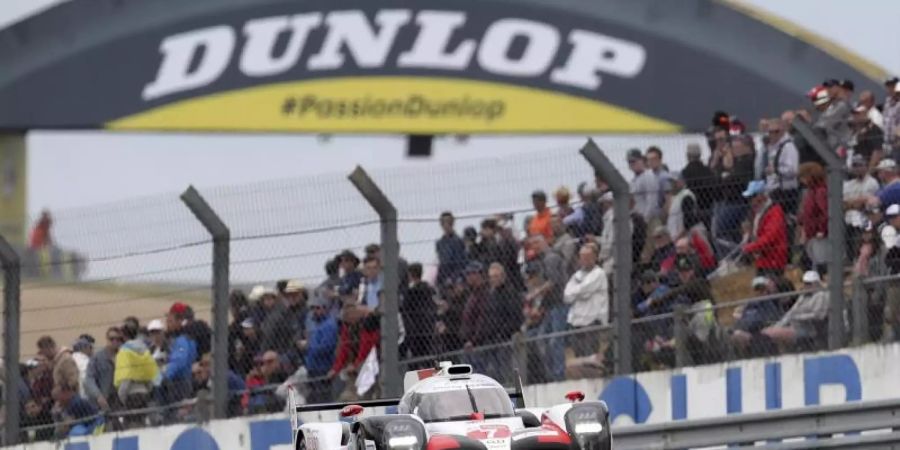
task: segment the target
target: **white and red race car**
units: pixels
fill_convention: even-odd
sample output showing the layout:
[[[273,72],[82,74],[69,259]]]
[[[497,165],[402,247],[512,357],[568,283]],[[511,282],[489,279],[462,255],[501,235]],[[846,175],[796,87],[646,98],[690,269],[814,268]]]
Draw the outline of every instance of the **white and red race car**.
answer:
[[[612,443],[607,405],[601,401],[585,401],[582,392],[571,392],[566,395],[568,401],[551,407],[524,407],[521,384],[511,393],[490,377],[473,373],[471,366],[442,362],[438,368],[407,372],[405,379],[405,393],[402,398],[359,402],[350,404],[297,405],[292,394],[291,400],[293,444],[295,450],[475,450],[569,449],[580,450],[610,450]],[[300,413],[341,409],[340,416],[347,421],[301,423]],[[397,406],[397,414],[362,416],[366,407]]]

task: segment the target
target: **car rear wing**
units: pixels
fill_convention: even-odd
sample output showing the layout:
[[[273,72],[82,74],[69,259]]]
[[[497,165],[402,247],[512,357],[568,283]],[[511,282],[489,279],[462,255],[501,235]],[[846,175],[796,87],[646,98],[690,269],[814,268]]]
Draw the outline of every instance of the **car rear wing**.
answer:
[[[395,406],[399,404],[401,398],[391,398],[371,400],[361,400],[353,402],[343,402],[308,404],[299,404],[295,389],[292,386],[289,390],[289,408],[291,415],[292,428],[296,430],[300,425],[298,416],[300,413],[321,411],[340,410],[348,406],[357,405],[366,408]],[[525,402],[522,382],[518,369],[514,369],[514,379],[515,385],[514,390],[508,392],[510,399],[514,401],[516,408],[525,408]]]

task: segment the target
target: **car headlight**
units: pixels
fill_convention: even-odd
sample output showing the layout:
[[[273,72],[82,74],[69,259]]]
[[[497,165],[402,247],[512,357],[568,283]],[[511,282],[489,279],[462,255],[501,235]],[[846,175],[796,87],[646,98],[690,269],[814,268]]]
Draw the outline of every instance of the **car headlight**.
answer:
[[[608,420],[608,415],[604,405],[600,403],[582,403],[573,406],[565,415],[564,419],[571,438],[577,449],[582,450],[602,450],[609,449],[611,444],[611,437],[607,426]]]
[[[407,420],[393,420],[385,425],[383,433],[385,448],[389,450],[419,450],[424,447],[425,437],[424,429],[420,423],[413,420],[405,419]]]

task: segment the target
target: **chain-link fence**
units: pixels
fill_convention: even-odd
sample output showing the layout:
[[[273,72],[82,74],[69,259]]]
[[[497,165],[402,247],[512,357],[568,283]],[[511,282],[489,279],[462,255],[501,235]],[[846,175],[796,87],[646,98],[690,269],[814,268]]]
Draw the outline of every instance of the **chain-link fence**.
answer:
[[[896,339],[898,306],[896,233],[898,218],[870,187],[850,196],[856,178],[848,177],[843,192],[847,232],[843,269],[849,276],[839,305],[832,301],[828,213],[825,169],[784,145],[782,123],[770,122],[764,137],[719,131],[709,135],[603,137],[595,142],[628,185],[622,194],[573,147],[499,158],[371,172],[370,176],[396,208],[400,255],[397,286],[386,285],[379,217],[344,173],[201,190],[204,198],[230,230],[230,288],[227,339],[227,415],[284,411],[290,385],[309,403],[382,397],[382,325],[386,292],[398,290],[401,370],[429,367],[442,360],[467,363],[511,386],[515,372],[527,383],[549,382],[834,347],[829,338],[837,325],[842,345]],[[175,194],[70,211],[56,211],[36,220],[28,247],[20,251],[23,261],[21,325],[23,440],[50,439],[86,432],[207,419],[214,416],[212,304],[213,246],[209,234]],[[631,201],[630,216],[616,221],[615,203],[624,197]],[[882,185],[891,186],[890,170],[875,164]],[[632,249],[629,265],[615,259],[622,245]],[[630,230],[630,238],[616,235],[616,227]]]

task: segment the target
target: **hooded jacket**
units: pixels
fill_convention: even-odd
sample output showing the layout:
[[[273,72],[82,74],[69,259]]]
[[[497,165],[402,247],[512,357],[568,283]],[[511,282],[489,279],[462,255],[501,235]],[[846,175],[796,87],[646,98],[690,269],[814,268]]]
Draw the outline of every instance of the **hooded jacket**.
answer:
[[[121,398],[125,397],[122,387],[124,382],[149,384],[158,376],[159,372],[158,366],[147,346],[141,339],[133,339],[124,343],[117,354],[115,360],[115,367],[113,383],[118,390]],[[123,390],[127,391],[127,387]]]

